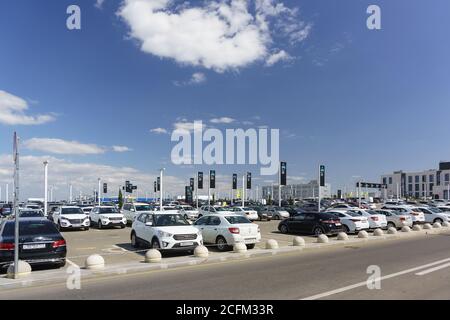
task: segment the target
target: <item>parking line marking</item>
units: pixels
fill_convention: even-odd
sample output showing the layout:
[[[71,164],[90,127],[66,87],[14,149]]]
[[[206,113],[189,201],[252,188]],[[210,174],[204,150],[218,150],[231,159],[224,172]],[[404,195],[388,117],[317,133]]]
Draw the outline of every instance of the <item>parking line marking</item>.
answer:
[[[79,268],[79,266],[77,264],[70,260],[66,258],[66,262],[67,262],[73,266]]]
[[[437,271],[445,268],[450,267],[450,263],[445,263],[447,264],[443,264],[443,265],[428,269],[418,273],[416,273],[416,275],[421,276]]]
[[[300,299],[298,300],[316,300],[333,295],[337,294],[357,288],[367,286],[367,281],[363,281],[358,283],[341,288],[329,291],[308,297]],[[372,281],[380,281],[400,276],[406,274],[421,270],[422,269],[430,267],[446,262],[450,261],[450,257],[442,260],[409,269],[388,275],[376,279],[372,279]]]

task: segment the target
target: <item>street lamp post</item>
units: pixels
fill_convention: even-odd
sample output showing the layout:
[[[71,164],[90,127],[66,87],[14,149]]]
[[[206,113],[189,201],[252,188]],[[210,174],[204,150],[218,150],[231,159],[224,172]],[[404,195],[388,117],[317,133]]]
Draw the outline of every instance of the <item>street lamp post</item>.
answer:
[[[165,169],[166,168],[161,168],[160,171],[160,211],[163,211],[163,173]]]
[[[101,204],[101,178],[98,178],[98,205],[100,208]]]
[[[45,161],[43,162],[44,166],[44,215],[47,216],[48,216],[48,166],[49,162],[47,161]]]

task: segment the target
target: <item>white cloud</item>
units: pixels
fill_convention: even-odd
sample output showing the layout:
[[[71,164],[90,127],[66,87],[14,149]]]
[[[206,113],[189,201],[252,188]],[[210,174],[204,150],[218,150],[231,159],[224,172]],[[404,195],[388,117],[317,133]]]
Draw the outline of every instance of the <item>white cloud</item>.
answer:
[[[228,117],[221,117],[219,118],[214,118],[210,120],[211,123],[220,124],[229,124],[235,122],[235,119]]]
[[[56,154],[70,154],[74,155],[97,154],[101,154],[105,153],[105,149],[94,144],[87,144],[81,143],[77,141],[69,141],[60,139],[52,138],[32,138],[23,142],[24,147],[30,150],[45,152]]]
[[[202,122],[202,125],[194,126],[194,121],[192,122],[186,121],[188,120],[183,119],[183,121],[176,122],[173,124],[174,130],[175,132],[179,131],[180,132],[187,132],[185,131],[191,132],[196,131],[200,131],[205,129],[205,126]],[[197,121],[202,121],[200,120],[194,120]]]
[[[200,72],[197,72],[193,74],[189,80],[185,81],[174,81],[174,83],[176,86],[180,86],[197,85],[206,82],[207,79],[205,74]]]
[[[105,0],[96,0],[95,5],[96,8],[102,9],[103,5],[103,4]]]
[[[309,34],[311,26],[300,20],[298,16],[298,8],[291,9],[287,7],[279,0],[257,0],[251,1],[241,0],[206,1],[201,5],[192,5],[188,2],[178,6],[175,1],[167,0],[124,0],[118,13],[130,27],[130,37],[139,40],[141,51],[163,58],[172,59],[181,64],[186,65],[200,66],[220,72],[239,69],[258,61],[263,61],[268,58],[274,42],[282,37],[287,38],[292,44],[304,40]]]
[[[132,151],[133,150],[126,146],[116,146],[118,145],[114,146],[113,145],[112,149],[114,152],[118,152],[120,153]]]
[[[169,132],[166,129],[160,127],[151,129],[150,130],[151,133],[162,134],[166,134]]]
[[[272,66],[279,62],[284,61],[292,61],[293,58],[285,51],[283,50],[281,50],[277,52],[270,55],[266,61],[266,66]]]
[[[28,115],[25,113],[29,108],[27,101],[19,97],[2,90],[0,90],[0,123],[8,125],[38,125],[46,123],[55,120],[55,116],[51,114],[41,115]]]

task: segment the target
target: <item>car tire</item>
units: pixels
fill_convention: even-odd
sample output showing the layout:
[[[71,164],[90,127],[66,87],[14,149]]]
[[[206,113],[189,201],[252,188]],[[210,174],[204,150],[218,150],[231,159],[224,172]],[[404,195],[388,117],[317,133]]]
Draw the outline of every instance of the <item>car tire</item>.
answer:
[[[443,220],[441,218],[437,218],[435,219],[434,219],[433,223],[436,223],[437,222],[441,224],[442,226]]]
[[[225,238],[221,236],[218,236],[216,240],[217,249],[220,251],[225,251],[229,250],[229,246],[228,245]]]
[[[280,232],[284,234],[290,233],[289,232],[289,228],[284,224],[283,223],[280,227]]]
[[[189,216],[188,218],[187,214],[185,214],[184,217],[186,220],[189,220]]]
[[[158,251],[161,247],[160,246],[159,240],[155,238],[154,238],[151,243],[151,248],[153,249],[157,249]]]
[[[387,225],[388,229],[389,228],[391,227],[396,228],[396,225],[392,222],[388,222]]]
[[[313,230],[313,234],[316,236],[321,236],[319,235],[324,234],[324,232],[323,228],[319,227],[315,227]]]
[[[138,239],[134,231],[133,231],[131,235],[131,244],[133,247],[134,248],[139,248],[140,246],[139,240]]]
[[[255,244],[247,244],[246,247],[247,245],[247,249],[251,250],[255,248]]]
[[[126,227],[126,224],[121,224],[120,228],[123,229]]]
[[[274,220],[280,220],[280,216],[278,215],[277,214],[274,218]]]
[[[97,224],[97,228],[100,229],[102,229],[102,225],[101,220],[98,220]]]
[[[343,225],[343,228],[344,232],[348,234],[349,232],[350,234],[350,230],[348,226],[347,225]]]
[[[90,227],[86,227],[85,226],[84,231],[89,231]]]

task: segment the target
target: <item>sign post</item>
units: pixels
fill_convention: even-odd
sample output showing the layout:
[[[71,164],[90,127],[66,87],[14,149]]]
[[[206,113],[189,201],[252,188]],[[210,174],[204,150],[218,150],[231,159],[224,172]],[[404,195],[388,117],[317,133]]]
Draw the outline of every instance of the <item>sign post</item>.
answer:
[[[18,138],[16,132],[14,132],[13,150],[14,170],[14,194],[13,203],[15,218],[15,228],[14,239],[15,243],[14,250],[14,277],[16,278],[18,275],[19,248],[19,206],[18,208],[19,202],[19,161],[18,142]]]
[[[322,211],[321,210],[321,190],[325,185],[325,167],[324,165],[320,165],[319,170],[319,182],[318,199],[318,212]]]

